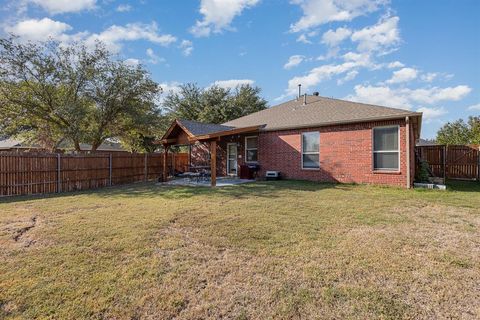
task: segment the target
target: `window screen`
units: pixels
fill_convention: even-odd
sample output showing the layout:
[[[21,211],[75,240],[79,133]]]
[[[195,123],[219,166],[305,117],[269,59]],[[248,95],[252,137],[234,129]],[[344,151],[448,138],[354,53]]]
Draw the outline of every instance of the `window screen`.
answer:
[[[390,127],[374,128],[373,133],[373,152],[374,170],[399,170],[399,130],[398,125],[394,127]]]
[[[258,137],[246,137],[245,143],[246,161],[249,162],[254,162],[258,161]]]
[[[319,132],[307,132],[302,134],[302,168],[307,169],[317,169],[320,167],[319,158],[319,150],[320,136]]]

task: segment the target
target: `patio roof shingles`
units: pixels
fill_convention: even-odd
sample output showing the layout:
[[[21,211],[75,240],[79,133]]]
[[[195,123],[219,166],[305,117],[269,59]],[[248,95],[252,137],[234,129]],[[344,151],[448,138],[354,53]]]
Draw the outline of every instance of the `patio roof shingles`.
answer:
[[[235,127],[209,123],[204,123],[196,121],[180,119],[176,120],[191,133],[196,136],[205,135],[214,133],[219,132],[235,129]]]

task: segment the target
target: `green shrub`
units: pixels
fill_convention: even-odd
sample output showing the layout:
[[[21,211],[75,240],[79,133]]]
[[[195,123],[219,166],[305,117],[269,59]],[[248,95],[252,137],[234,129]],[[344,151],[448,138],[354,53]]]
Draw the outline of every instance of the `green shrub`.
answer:
[[[429,166],[427,161],[425,160],[421,160],[418,172],[417,173],[416,178],[417,182],[429,182],[429,172],[428,170]]]

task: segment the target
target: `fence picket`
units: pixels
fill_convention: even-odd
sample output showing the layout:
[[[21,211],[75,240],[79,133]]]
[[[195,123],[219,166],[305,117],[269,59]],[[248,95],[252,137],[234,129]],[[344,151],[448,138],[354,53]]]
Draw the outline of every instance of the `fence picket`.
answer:
[[[40,194],[99,188],[113,185],[143,181],[150,181],[158,178],[162,172],[163,164],[163,155],[158,153],[147,154],[106,153],[74,155],[61,154],[6,152],[0,152],[0,196]],[[169,172],[183,171],[188,160],[188,153],[179,153],[175,157],[171,153],[168,160]]]
[[[439,145],[434,145],[432,146],[417,146],[416,149],[422,160],[426,160],[428,163],[431,170],[436,177],[443,177],[449,179],[480,180],[480,152],[479,148],[474,146],[454,145],[447,146]],[[417,160],[417,171],[419,168],[419,164]]]

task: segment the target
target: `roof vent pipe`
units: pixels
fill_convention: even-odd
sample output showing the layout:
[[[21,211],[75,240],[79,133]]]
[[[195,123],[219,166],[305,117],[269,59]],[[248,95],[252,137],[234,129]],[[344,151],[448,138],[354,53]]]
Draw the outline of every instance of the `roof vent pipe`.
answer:
[[[298,84],[298,92],[297,101],[300,99],[301,95],[301,84]]]
[[[307,103],[307,95],[305,92],[304,97],[304,103],[302,104],[306,105]]]

